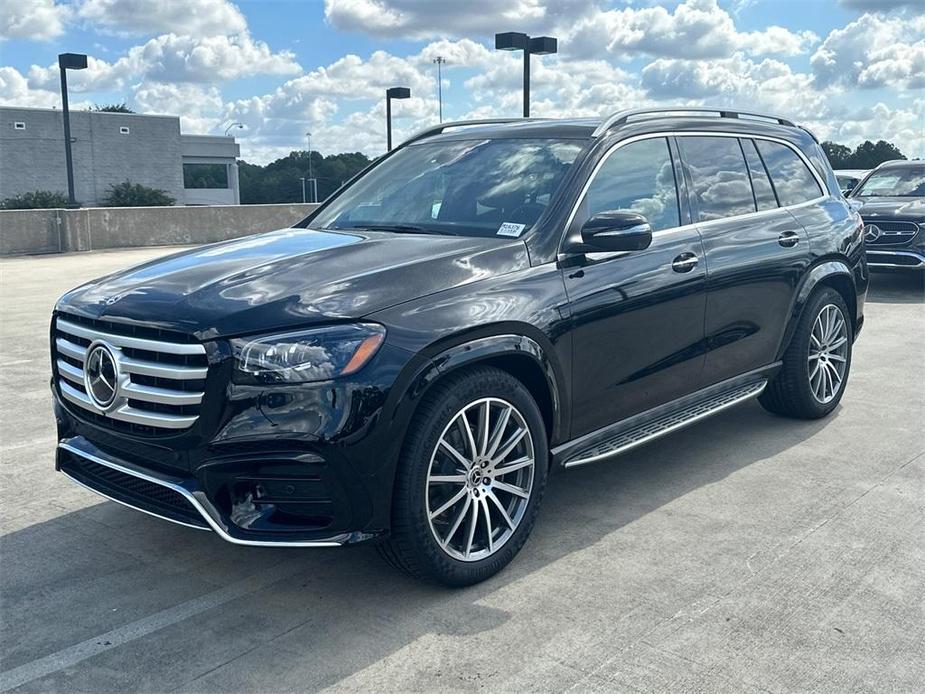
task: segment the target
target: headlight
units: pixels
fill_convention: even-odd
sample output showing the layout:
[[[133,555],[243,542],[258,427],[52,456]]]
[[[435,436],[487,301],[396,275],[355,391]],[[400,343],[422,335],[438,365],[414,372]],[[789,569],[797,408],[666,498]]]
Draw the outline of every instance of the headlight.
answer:
[[[373,357],[385,338],[385,327],[375,324],[350,324],[254,338],[235,339],[231,341],[235,362],[234,382],[250,384],[299,383],[327,380],[357,372]]]

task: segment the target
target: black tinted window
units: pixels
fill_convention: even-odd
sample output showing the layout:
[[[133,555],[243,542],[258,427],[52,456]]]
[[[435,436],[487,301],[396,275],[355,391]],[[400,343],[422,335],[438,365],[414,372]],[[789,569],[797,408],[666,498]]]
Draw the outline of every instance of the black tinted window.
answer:
[[[683,159],[691,171],[695,196],[698,204],[701,222],[744,214],[757,211],[743,153],[737,139],[729,137],[681,137],[679,140]]]
[[[789,147],[781,144],[764,140],[757,140],[756,144],[766,167],[769,173],[781,205],[786,206],[793,205],[815,199],[822,195],[822,191],[815,178],[800,157]]]
[[[744,140],[742,143],[751,179],[757,205],[759,211],[778,208],[777,200],[768,175],[752,140]]]
[[[664,229],[679,226],[680,222],[677,189],[668,144],[666,138],[655,138],[638,141],[619,148],[606,160],[589,187],[583,206],[583,213],[586,218],[605,211],[617,210],[632,211],[644,215],[654,230]]]

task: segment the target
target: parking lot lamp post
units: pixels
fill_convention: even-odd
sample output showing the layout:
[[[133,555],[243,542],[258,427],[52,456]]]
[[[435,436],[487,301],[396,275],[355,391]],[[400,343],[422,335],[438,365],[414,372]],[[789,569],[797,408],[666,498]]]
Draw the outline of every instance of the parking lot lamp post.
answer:
[[[522,50],[524,63],[523,68],[523,117],[530,117],[530,69],[531,55],[557,54],[557,37],[531,37],[525,34],[517,32],[496,33],[495,37],[496,49],[509,51]]]
[[[79,207],[75,197],[72,154],[66,70],[70,69],[75,70],[86,69],[88,64],[87,56],[83,54],[69,53],[63,53],[58,56],[61,86],[62,104],[65,146],[67,183],[68,183],[68,208],[75,208]]]
[[[410,88],[404,87],[394,87],[386,90],[386,110],[387,132],[387,151],[392,150],[392,131],[391,102],[392,99],[406,99],[410,98],[411,94]]]

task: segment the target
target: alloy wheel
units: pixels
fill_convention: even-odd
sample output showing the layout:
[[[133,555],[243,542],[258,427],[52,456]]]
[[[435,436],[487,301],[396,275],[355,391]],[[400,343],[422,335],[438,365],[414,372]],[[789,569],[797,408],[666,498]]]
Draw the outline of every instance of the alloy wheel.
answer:
[[[535,458],[531,432],[522,414],[510,402],[497,398],[489,397],[476,400],[466,405],[453,416],[439,438],[429,461],[425,498],[429,527],[439,547],[454,559],[468,562],[482,560],[499,551],[519,527],[528,506],[533,489]]]
[[[814,323],[810,336],[808,363],[808,376],[810,388],[816,400],[824,405],[831,402],[840,391],[847,367],[848,343],[848,332],[847,323],[841,309],[833,304],[827,304],[820,311]]]

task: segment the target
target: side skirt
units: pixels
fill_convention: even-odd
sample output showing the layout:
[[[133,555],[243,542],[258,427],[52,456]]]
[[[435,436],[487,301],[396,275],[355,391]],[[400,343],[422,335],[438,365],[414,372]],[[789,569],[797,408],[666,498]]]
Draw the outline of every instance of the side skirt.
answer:
[[[553,465],[569,468],[590,463],[620,454],[703,419],[735,405],[758,396],[765,388],[769,379],[782,365],[778,362],[766,367],[706,388],[662,406],[657,407],[606,427],[552,449]]]

